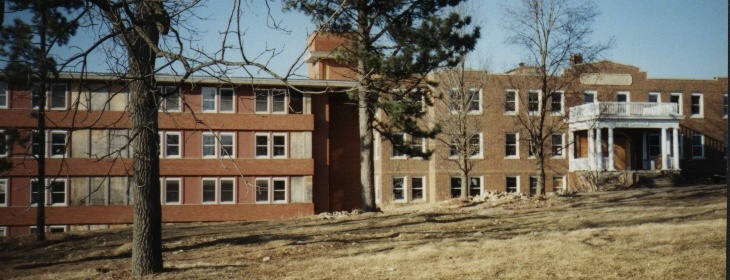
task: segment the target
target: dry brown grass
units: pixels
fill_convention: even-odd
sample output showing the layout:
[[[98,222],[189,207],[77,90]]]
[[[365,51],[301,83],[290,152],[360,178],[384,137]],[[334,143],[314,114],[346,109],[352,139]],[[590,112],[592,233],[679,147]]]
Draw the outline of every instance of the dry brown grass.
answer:
[[[459,278],[472,279],[506,278],[517,279],[551,279],[562,278],[585,279],[725,279],[726,264],[727,191],[723,185],[635,190],[585,194],[565,197],[463,204],[451,202],[393,208],[384,213],[356,215],[327,219],[318,216],[282,221],[173,225],[164,227],[166,272],[153,278],[168,279],[252,278],[257,279],[449,279]],[[121,229],[59,235],[42,244],[21,238],[6,239],[0,245],[0,278],[41,279],[128,278],[130,229]]]

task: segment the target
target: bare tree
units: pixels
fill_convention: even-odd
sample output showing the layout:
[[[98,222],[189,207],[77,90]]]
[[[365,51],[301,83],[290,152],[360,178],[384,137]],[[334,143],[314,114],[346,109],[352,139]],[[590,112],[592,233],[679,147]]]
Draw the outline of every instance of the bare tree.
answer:
[[[565,93],[576,93],[581,92],[570,88],[576,85],[580,75],[588,71],[589,65],[583,61],[593,61],[612,46],[612,40],[607,43],[591,43],[592,25],[599,13],[596,5],[590,0],[521,0],[505,8],[506,16],[506,27],[511,34],[506,41],[525,50],[525,65],[512,71],[512,75],[509,80],[513,88],[519,88],[520,85],[535,86],[534,90],[519,90],[516,95],[523,110],[518,110],[517,124],[527,133],[524,140],[528,142],[531,155],[535,156],[537,175],[537,195],[542,194],[545,186],[546,157],[550,155],[546,149],[553,134],[565,130],[567,114],[563,114],[565,101],[560,103],[558,99],[565,100]]]

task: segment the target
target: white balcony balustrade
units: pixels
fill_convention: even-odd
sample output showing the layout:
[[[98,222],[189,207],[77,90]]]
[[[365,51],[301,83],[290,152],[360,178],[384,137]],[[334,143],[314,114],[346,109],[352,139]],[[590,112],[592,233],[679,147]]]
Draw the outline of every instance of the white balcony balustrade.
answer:
[[[673,103],[632,102],[596,102],[573,107],[570,108],[570,121],[577,121],[602,118],[627,118],[631,119],[654,118],[672,118],[678,115],[679,109],[677,104]]]

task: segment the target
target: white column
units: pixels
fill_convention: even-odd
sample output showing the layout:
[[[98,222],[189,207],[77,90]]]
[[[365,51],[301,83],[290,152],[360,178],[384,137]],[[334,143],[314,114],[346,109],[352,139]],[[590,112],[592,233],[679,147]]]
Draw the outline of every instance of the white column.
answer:
[[[679,161],[679,129],[677,128],[673,128],[672,135],[672,140],[673,146],[672,144],[673,154],[673,160],[672,169],[675,170],[680,170]]]
[[[662,126],[661,131],[661,170],[668,170],[667,165],[668,164],[667,155],[668,150],[667,147],[667,128]]]
[[[613,127],[608,127],[608,165],[607,169],[612,171],[615,170],[614,155],[614,134]]]
[[[596,128],[596,159],[597,157],[596,164],[596,170],[601,170],[603,169],[602,162],[602,141],[601,130],[603,130],[599,127],[600,128]]]
[[[594,129],[590,128],[589,130],[588,128],[588,156],[589,166],[590,170],[595,170],[596,165],[595,164],[595,146]]]

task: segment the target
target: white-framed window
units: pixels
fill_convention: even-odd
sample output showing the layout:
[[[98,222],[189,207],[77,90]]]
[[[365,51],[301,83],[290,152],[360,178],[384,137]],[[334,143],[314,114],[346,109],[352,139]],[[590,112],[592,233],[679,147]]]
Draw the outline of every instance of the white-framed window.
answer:
[[[182,154],[182,136],[181,132],[165,131],[159,131],[160,139],[160,156],[166,158],[180,158]]]
[[[393,201],[400,202],[405,202],[406,200],[406,177],[393,177],[392,180],[392,189]]]
[[[538,177],[536,176],[530,176],[529,179],[529,193],[530,195],[534,195],[537,193]]]
[[[683,104],[682,93],[678,92],[673,92],[671,93],[670,94],[670,103],[674,103],[678,105],[678,114],[682,115],[683,113]]]
[[[628,91],[617,91],[616,94],[616,102],[623,103],[631,102],[630,101],[630,95]]]
[[[541,110],[541,91],[539,90],[530,90],[528,91],[527,102],[527,107],[528,113],[535,114],[540,112]]]
[[[476,133],[472,133],[469,138],[466,142],[467,146],[465,147],[466,151],[469,155],[470,158],[483,158],[483,135],[480,131]],[[458,139],[452,139],[452,144],[449,146],[450,150],[450,157],[454,158],[458,156],[459,152],[458,147],[460,147],[460,144],[455,142]]]
[[[505,183],[506,192],[511,193],[515,193],[520,191],[519,184],[519,176],[506,176],[506,185]]]
[[[255,112],[260,113],[285,114],[288,112],[287,107],[288,95],[285,89],[256,89],[255,92]]]
[[[4,130],[0,129],[0,157],[5,157],[9,155],[11,149],[12,148],[8,146],[8,137]]]
[[[597,102],[596,98],[597,92],[598,91],[592,90],[587,90],[583,92],[583,98],[584,104],[588,104]]]
[[[425,201],[425,178],[423,177],[411,177],[410,184],[410,197],[411,201]]]
[[[550,96],[550,109],[552,114],[563,114],[564,112],[564,91],[553,91]]]
[[[181,112],[181,104],[180,95],[178,91],[176,91],[176,87],[170,86],[163,86],[165,87],[159,86],[161,87],[156,87],[161,95],[161,99],[159,111],[176,112]]]
[[[565,156],[564,151],[564,134],[552,134],[551,137],[551,156],[554,157],[563,157]]]
[[[661,101],[661,96],[660,92],[649,92],[647,101],[651,103],[660,103]]]
[[[67,97],[68,93],[66,84],[52,84],[49,91],[47,91],[46,98],[46,108],[53,110],[63,110],[67,109]],[[41,94],[41,90],[38,84],[34,84],[31,89],[31,108],[37,108],[40,103]]]
[[[519,133],[509,133],[505,134],[505,157],[508,158],[519,158]]]
[[[692,135],[692,158],[695,159],[704,159],[705,157],[705,153],[704,149],[705,143],[705,137],[703,134],[695,133],[693,134]]]
[[[728,95],[727,93],[723,95],[723,117],[726,118],[728,117]]]
[[[465,110],[469,114],[480,114],[482,111],[482,93],[481,89],[473,88],[464,89],[456,88],[452,88],[449,92],[449,104],[451,112],[455,113],[460,110]]]
[[[8,84],[4,82],[0,82],[0,108],[8,108],[9,106],[9,96],[10,96],[9,92],[9,88]]]
[[[6,206],[8,205],[7,200],[8,202],[8,191],[9,189],[8,184],[8,180],[6,179],[0,179],[0,207]]]
[[[236,141],[235,132],[204,132],[202,135],[202,158],[213,158],[217,157],[221,158],[226,157],[236,158]]]
[[[181,204],[182,190],[182,183],[181,185],[182,180],[179,178],[160,178],[161,183],[164,197],[162,197],[164,204],[168,205]]]
[[[411,136],[411,144],[414,150],[424,153],[426,152],[426,139],[424,138],[419,137]]]
[[[201,87],[201,96],[202,112],[217,112],[218,108],[217,107],[217,98],[218,92],[217,88],[213,87]]]
[[[402,132],[397,132],[393,133],[391,141],[392,145],[392,149],[391,158],[406,158],[406,155],[404,151],[406,146],[406,134]]]
[[[225,204],[230,204],[235,203],[236,188],[235,185],[235,178],[202,178],[202,204],[212,204],[216,203]]]
[[[565,189],[565,183],[564,176],[553,176],[553,192],[563,192]]]
[[[701,118],[704,117],[703,94],[701,93],[692,93],[691,96],[691,117]]]
[[[504,93],[504,113],[507,114],[516,114],[518,111],[518,90],[514,89],[507,89]]]
[[[4,237],[8,236],[8,232],[7,227],[0,227],[0,237]]]
[[[380,133],[377,131],[376,130],[373,134],[373,146],[374,156],[374,160],[378,160],[380,159],[381,145],[381,140]]]
[[[468,93],[467,98],[469,98],[468,108],[468,112],[471,113],[478,113],[482,112],[482,89],[471,88],[469,90],[468,88]]]
[[[231,113],[235,112],[235,92],[233,88],[221,88],[220,90],[219,88],[220,107],[219,112],[226,113]]]
[[[46,199],[46,205],[51,206],[67,206],[67,179],[62,179],[57,178],[53,179],[46,179],[45,186],[39,182],[35,179],[31,179],[31,189],[30,187],[31,195],[31,206],[37,206],[37,196],[40,191],[44,191]]]
[[[47,232],[52,233],[64,233],[67,231],[67,227],[64,225],[53,225],[46,227],[48,228]]]
[[[288,203],[288,182],[287,178],[279,177],[280,178],[275,177],[273,178],[256,178],[255,181],[256,188],[255,191],[256,192],[255,197],[256,203]]]
[[[467,192],[468,192],[468,196],[472,197],[480,195],[482,194],[483,177],[479,176],[470,176],[467,182],[469,184]],[[461,177],[450,177],[450,190],[452,198],[460,197],[461,193]]]
[[[256,158],[287,158],[288,154],[287,133],[283,132],[259,132],[255,134],[255,154]]]
[[[59,158],[67,156],[67,148],[66,150],[67,145],[68,135],[67,131],[51,130],[49,133],[49,138],[50,146],[49,153],[52,158]]]

